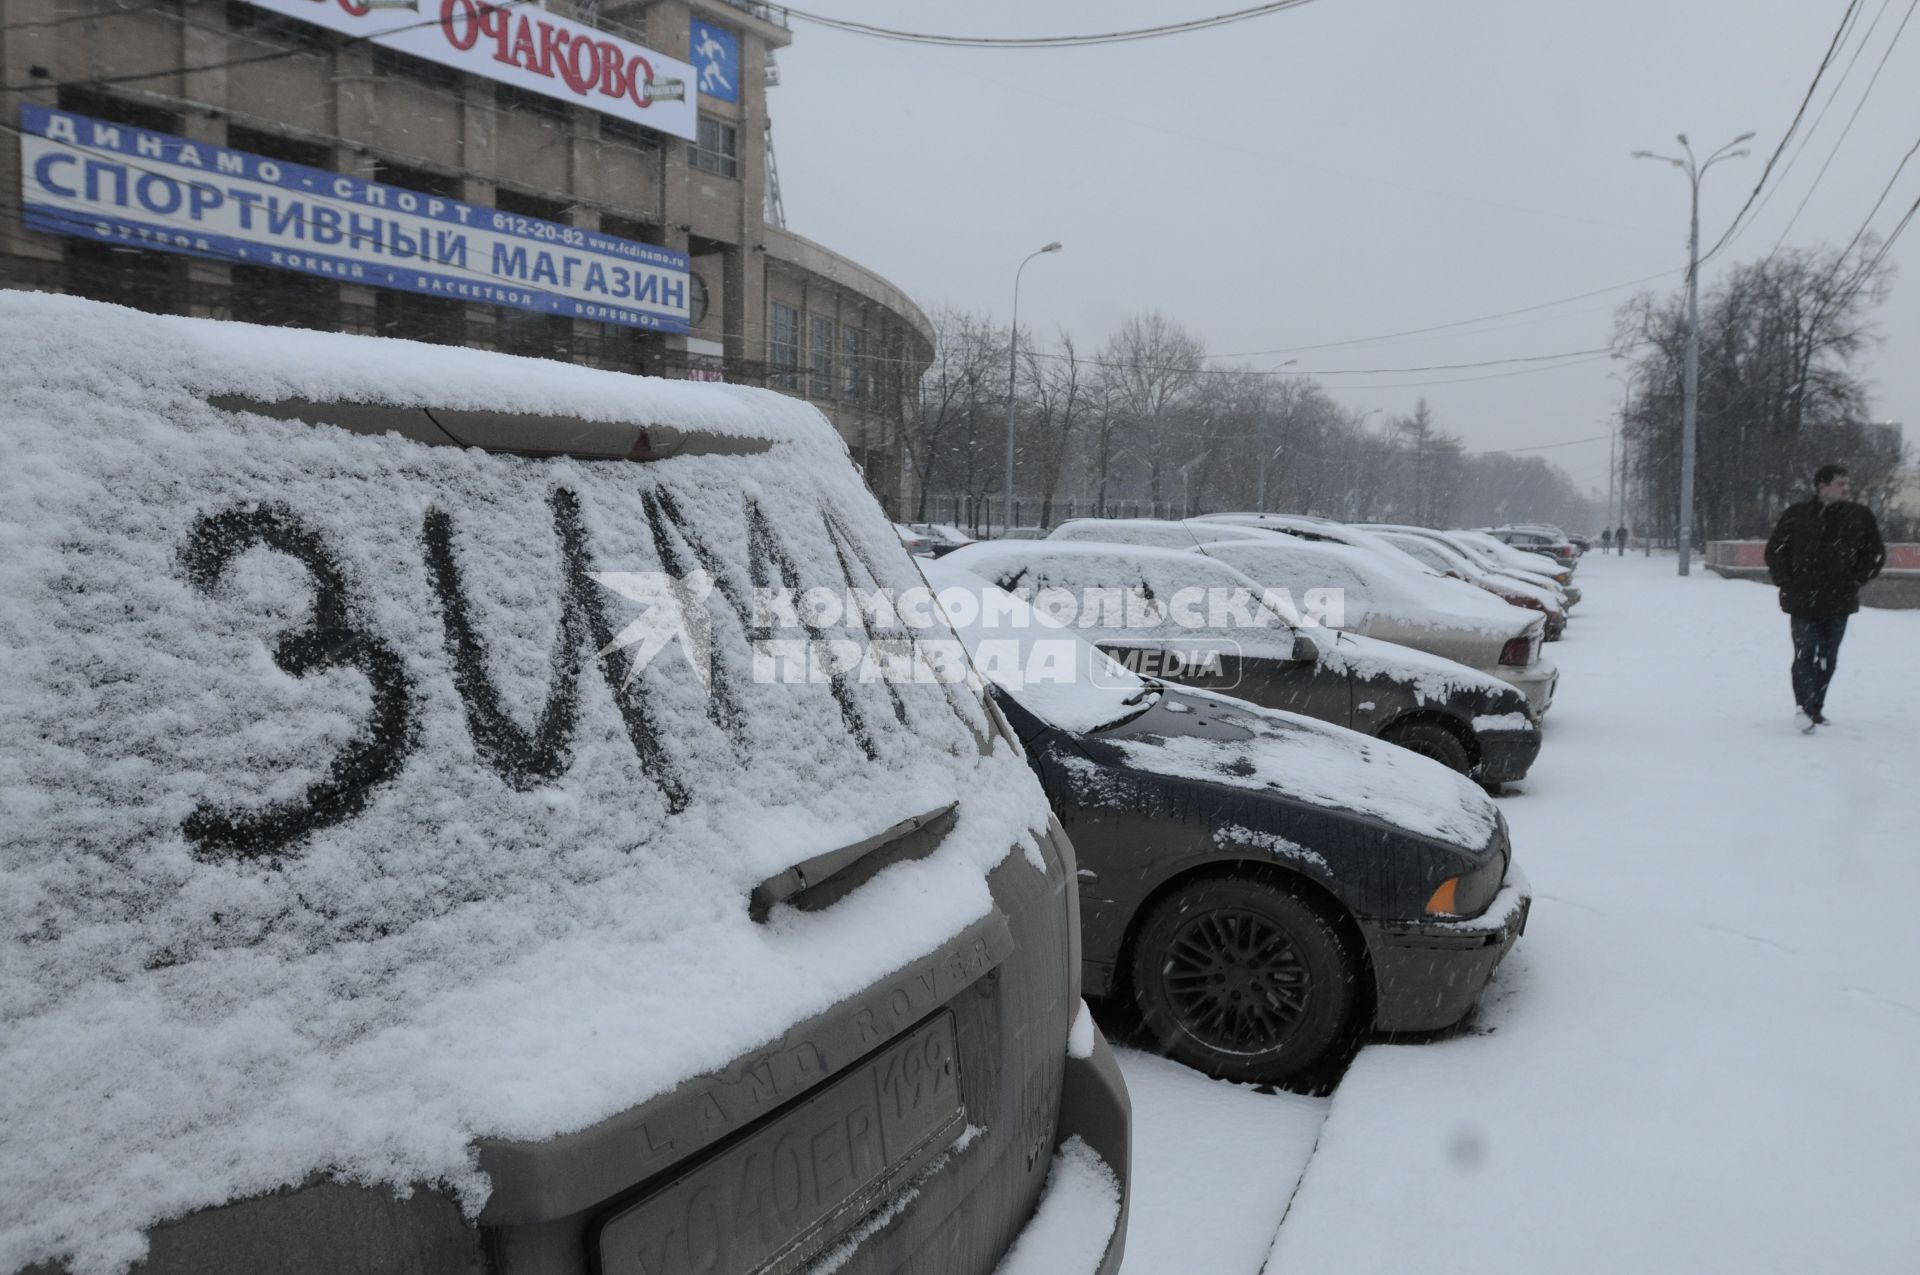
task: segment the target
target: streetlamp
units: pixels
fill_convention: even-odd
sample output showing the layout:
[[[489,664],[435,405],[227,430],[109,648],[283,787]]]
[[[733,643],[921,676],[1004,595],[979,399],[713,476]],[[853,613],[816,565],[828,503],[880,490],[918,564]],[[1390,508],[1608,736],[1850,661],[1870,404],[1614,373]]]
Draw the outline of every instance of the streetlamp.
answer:
[[[1014,413],[1017,378],[1018,304],[1020,278],[1026,265],[1037,256],[1061,251],[1063,245],[1056,240],[1028,255],[1017,268],[1014,287],[1009,360],[1009,383],[1007,391],[1005,469],[1003,498],[1005,509],[1006,528],[1011,531],[1013,511],[1014,459]]]
[[[1685,133],[1676,136],[1686,153],[1685,159],[1636,150],[1631,157],[1655,159],[1670,163],[1688,176],[1691,190],[1690,259],[1688,274],[1688,322],[1685,352],[1682,463],[1678,536],[1679,544],[1678,574],[1690,576],[1698,378],[1698,303],[1699,189],[1702,175],[1720,159],[1740,157],[1750,153],[1744,149],[1733,149],[1756,136],[1751,130],[1713,152],[1704,163],[1697,163]]]
[[[1191,515],[1190,496],[1190,472],[1210,455],[1212,449],[1208,448],[1179,468],[1178,473],[1182,482],[1182,513],[1181,517],[1183,521]]]
[[[1624,376],[1617,372],[1607,373],[1609,379],[1613,379],[1623,385],[1623,399],[1618,422],[1610,428],[1608,525],[1611,529],[1619,525],[1615,520],[1615,479],[1620,467],[1616,458],[1618,434],[1627,422],[1630,413],[1632,373],[1631,369]],[[1620,474],[1618,512],[1623,515],[1626,498],[1624,475]]]

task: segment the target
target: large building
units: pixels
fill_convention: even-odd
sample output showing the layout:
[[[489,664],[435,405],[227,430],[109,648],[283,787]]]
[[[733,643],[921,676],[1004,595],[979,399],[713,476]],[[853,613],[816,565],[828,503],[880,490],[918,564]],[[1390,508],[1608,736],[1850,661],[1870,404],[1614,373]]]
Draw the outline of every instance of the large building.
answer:
[[[901,509],[907,481],[900,438],[934,339],[928,319],[898,288],[851,260],[784,229],[770,156],[767,98],[775,51],[792,38],[774,8],[740,0],[0,0],[0,284],[93,296],[151,310],[462,344],[638,372],[769,386],[814,401],[835,423],[885,505]]]

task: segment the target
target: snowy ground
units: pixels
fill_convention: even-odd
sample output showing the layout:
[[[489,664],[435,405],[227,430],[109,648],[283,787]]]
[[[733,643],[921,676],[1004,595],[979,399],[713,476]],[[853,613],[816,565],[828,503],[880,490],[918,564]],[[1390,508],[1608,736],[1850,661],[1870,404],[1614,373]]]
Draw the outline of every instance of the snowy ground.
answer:
[[[1257,1272],[1276,1220],[1286,1215],[1265,1272],[1471,1271],[1913,1271],[1920,1251],[1920,1156],[1920,963],[1914,918],[1920,887],[1920,612],[1863,611],[1850,625],[1828,709],[1836,724],[1806,738],[1791,724],[1787,627],[1769,587],[1702,574],[1679,580],[1671,558],[1590,558],[1578,572],[1586,596],[1564,641],[1549,648],[1564,674],[1541,759],[1522,791],[1501,801],[1537,895],[1529,929],[1468,1031],[1437,1043],[1367,1046],[1329,1102],[1213,1084],[1141,1054],[1123,1057],[1136,1105],[1136,1171],[1127,1272]]]

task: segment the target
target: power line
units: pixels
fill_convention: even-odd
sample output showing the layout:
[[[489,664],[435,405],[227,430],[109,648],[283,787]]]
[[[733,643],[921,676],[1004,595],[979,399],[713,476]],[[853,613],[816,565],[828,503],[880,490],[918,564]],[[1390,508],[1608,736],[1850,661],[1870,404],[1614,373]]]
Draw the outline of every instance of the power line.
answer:
[[[1608,346],[1549,354],[1513,357],[1480,361],[1445,364],[1398,367],[1345,369],[1305,369],[1295,374],[1320,376],[1394,374],[1420,372],[1474,369],[1511,364],[1557,361],[1578,357],[1612,353],[1614,347]]]
[[[1760,194],[1780,157],[1794,136],[1820,82],[1854,19],[1860,0],[1849,0],[1847,8],[1831,42],[1817,69],[1789,126],[1775,151],[1769,158],[1755,186],[1729,226],[1712,248],[1700,257],[1701,261],[1709,260],[1725,247],[1742,225],[1742,221]]]
[[[1780,171],[1779,178],[1764,194],[1754,209],[1756,219],[1763,213],[1784,186],[1799,160],[1806,152],[1831,108],[1846,84],[1892,0],[1881,0],[1880,7],[1861,39],[1854,47],[1846,65],[1835,79],[1826,99],[1808,127],[1800,136],[1798,143]],[[1855,11],[1852,23],[1856,25],[1860,11]]]
[[[1583,438],[1517,448],[1479,449],[1479,454],[1495,453],[1500,454],[1512,454],[1555,449],[1606,440],[1613,437],[1609,434],[1590,436]]]
[[[1909,8],[1890,40],[1863,93],[1813,182],[1775,243],[1773,250],[1777,251],[1805,208],[1840,150],[1871,94],[1893,51],[1916,9],[1920,7],[1920,0],[1910,0]]]
[[[1868,282],[1900,236],[1920,211],[1920,197],[1915,202],[1896,224],[1871,261],[1858,271],[1852,284],[1836,308],[1842,308]]]
[[[1007,49],[1037,49],[1087,47],[1159,38],[1215,28],[1303,6],[1313,0],[1276,0],[1270,3],[1196,19],[1126,30],[1056,36],[1020,37],[964,36],[900,30],[783,7],[781,11],[790,16],[843,32],[903,42],[948,47]]]
[[[1840,255],[1842,261],[1846,257],[1865,235],[1873,218],[1877,214],[1896,183],[1899,176],[1916,152],[1920,152],[1920,138],[1905,154],[1874,204]]]
[[[1203,356],[1209,359],[1260,357],[1281,354],[1301,353],[1369,344],[1470,326],[1478,323],[1535,312],[1637,286],[1678,273],[1684,273],[1685,267],[1676,268],[1588,292],[1548,302],[1427,327],[1367,337],[1302,346]]]
[[[1387,389],[1406,388],[1431,388],[1555,372],[1611,358],[1611,354],[1589,356],[1547,366],[1528,367],[1516,370],[1434,380],[1407,382],[1378,383],[1361,386],[1339,386],[1330,388],[1339,391],[1365,390],[1369,392]]]

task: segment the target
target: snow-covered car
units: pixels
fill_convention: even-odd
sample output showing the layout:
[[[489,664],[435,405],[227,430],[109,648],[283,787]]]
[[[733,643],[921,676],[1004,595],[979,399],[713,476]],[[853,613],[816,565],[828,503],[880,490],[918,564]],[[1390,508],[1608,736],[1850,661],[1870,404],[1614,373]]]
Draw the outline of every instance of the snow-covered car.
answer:
[[[1262,513],[1258,514],[1225,514],[1210,516],[1209,523],[1244,530],[1255,530],[1280,533],[1311,541],[1332,543],[1369,551],[1390,559],[1402,573],[1441,576],[1445,575],[1405,553],[1369,527],[1345,524],[1322,518],[1283,514]],[[1215,537],[1221,539],[1242,537]]]
[[[1467,665],[1504,681],[1522,693],[1536,719],[1550,707],[1557,681],[1557,669],[1539,653],[1544,640],[1544,616],[1509,605],[1461,582],[1437,579],[1423,568],[1417,572],[1403,571],[1381,554],[1336,543],[1275,534],[1268,542],[1222,541],[1195,551],[1233,565],[1267,589],[1284,590],[1297,599],[1313,591],[1331,591],[1340,598],[1339,614],[1327,616],[1331,626],[1406,646]]]
[[[1439,538],[1422,534],[1417,529],[1369,524],[1369,530],[1429,568],[1474,585],[1500,598],[1510,605],[1541,612],[1545,617],[1545,637],[1547,641],[1560,640],[1566,627],[1567,614],[1558,594],[1541,584],[1531,583],[1511,574],[1495,572]]]
[[[1076,631],[1135,672],[1229,693],[1262,706],[1296,712],[1399,744],[1489,785],[1523,779],[1538,754],[1542,739],[1524,694],[1492,676],[1427,653],[1333,629],[1304,627],[1290,599],[1270,599],[1259,585],[1227,563],[1186,551],[1101,542],[1048,542],[1037,544],[983,542],[942,559],[1071,622]]]
[[[1321,1061],[1355,1031],[1430,1031],[1459,1022],[1524,927],[1530,900],[1524,876],[1513,868],[1506,823],[1486,794],[1440,765],[1345,729],[1219,695],[1137,677],[1073,634],[1025,607],[974,601],[992,588],[948,559],[926,571],[971,646],[1078,850],[1085,987],[1089,994],[1132,1002],[1155,1046],[1176,1059],[1220,1077],[1252,1082],[1284,1081]]]
[[[926,539],[930,546],[929,552],[923,556],[939,557],[959,547],[973,542],[973,538],[967,535],[957,527],[951,524],[925,522],[908,524],[911,530]]]
[[[1495,587],[1486,577],[1489,572],[1465,570],[1457,561],[1436,561],[1434,556],[1385,533],[1382,524],[1344,524],[1320,517],[1261,513],[1211,515],[1209,522],[1241,532],[1252,529],[1283,533],[1300,539],[1344,545],[1370,552],[1387,560],[1400,576],[1421,575],[1428,577],[1423,589],[1437,604],[1448,591],[1448,584],[1434,588],[1433,580],[1443,579],[1481,589],[1514,606],[1541,612],[1546,617],[1545,640],[1557,640],[1565,626],[1565,606],[1557,596],[1541,596],[1531,587],[1517,590]],[[1452,549],[1445,557],[1457,557],[1460,551]],[[1397,528],[1406,532],[1420,529]]]
[[[1499,581],[1516,581],[1543,592],[1565,611],[1570,609],[1579,592],[1560,579],[1564,575],[1570,582],[1571,574],[1556,572],[1552,565],[1508,548],[1497,541],[1470,533],[1399,524],[1365,524],[1370,530],[1421,538],[1434,543],[1446,554],[1457,556]]]
[[[830,425],[807,404],[760,390],[643,378],[467,349],[153,315],[61,296],[0,292],[0,621],[10,668],[1,683],[0,998],[0,1269],[258,1275],[747,1272],[825,1261],[841,1272],[988,1271],[1025,1234],[1071,1230],[1092,1271],[1118,1268],[1127,1206],[1129,1113],[1123,1082],[1080,999],[1074,857],[1016,741],[975,681],[870,679],[810,662],[818,645],[871,639],[858,622],[765,626],[753,610],[761,590],[918,589],[920,579]]]
[[[1548,558],[1562,569],[1570,571],[1577,565],[1578,551],[1564,533],[1556,528],[1537,526],[1507,526],[1483,529],[1483,533],[1513,548]]]
[[[1573,582],[1573,572],[1539,556],[1516,549],[1487,533],[1457,529],[1439,533],[1451,544],[1484,560],[1491,566],[1520,576],[1524,579],[1534,578],[1551,583],[1561,591],[1566,606],[1570,611],[1581,599],[1581,591]]]
[[[1048,540],[1066,542],[1104,542],[1183,550],[1214,540],[1238,537],[1257,538],[1263,533],[1195,519],[1169,520],[1136,518],[1132,519],[1080,518],[1064,522],[1052,530]]]
[[[903,547],[912,555],[918,557],[932,557],[935,542],[931,537],[908,525],[896,523],[892,526]]]

